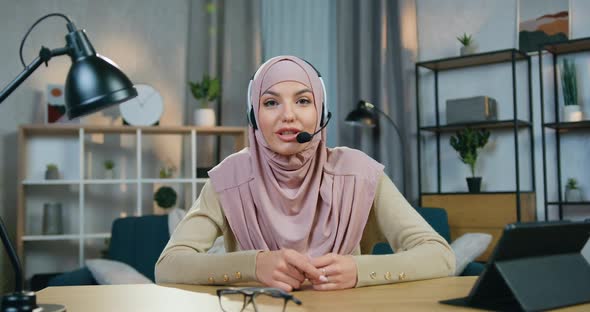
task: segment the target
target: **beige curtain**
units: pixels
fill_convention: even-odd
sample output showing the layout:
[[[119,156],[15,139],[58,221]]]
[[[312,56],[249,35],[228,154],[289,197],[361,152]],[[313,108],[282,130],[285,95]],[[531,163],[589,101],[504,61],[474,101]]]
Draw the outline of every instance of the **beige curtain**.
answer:
[[[191,10],[189,26],[188,81],[196,81],[201,79],[205,73],[221,79],[222,91],[221,99],[215,108],[217,117],[217,124],[223,126],[246,126],[246,96],[248,81],[261,61],[260,16],[260,7],[259,0],[244,1],[240,0],[193,0],[191,4]],[[229,138],[214,138],[198,137],[197,167],[211,167],[233,152],[233,141]],[[193,124],[193,113],[197,105],[187,86],[187,98],[185,120],[186,124]],[[184,161],[190,161],[189,157],[185,157]]]
[[[412,174],[416,167],[415,155],[416,145],[412,139],[415,135],[414,78],[413,67],[417,50],[416,43],[417,39],[416,26],[415,0],[380,0],[376,1],[342,0],[337,2],[337,32],[338,58],[337,75],[338,79],[337,90],[339,101],[339,115],[344,119],[347,113],[355,107],[360,99],[373,103],[393,119],[401,131],[402,140],[399,139],[390,123],[383,117],[379,118],[380,126],[372,130],[352,127],[343,122],[339,123],[339,143],[361,149],[385,165],[385,171],[401,191],[413,202],[417,197],[417,181]],[[402,154],[405,155],[405,163],[402,163]]]

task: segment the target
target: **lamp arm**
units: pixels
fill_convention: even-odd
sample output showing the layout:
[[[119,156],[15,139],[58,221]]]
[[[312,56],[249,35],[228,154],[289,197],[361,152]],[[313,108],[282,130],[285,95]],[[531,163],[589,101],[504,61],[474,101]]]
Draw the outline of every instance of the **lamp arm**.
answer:
[[[404,185],[400,186],[402,187],[402,194],[405,198],[407,196],[406,191],[405,183],[407,168],[406,170],[405,153],[405,145],[406,147],[405,141],[401,134],[400,130],[396,124],[391,118],[390,116],[375,106],[371,108],[377,111],[377,112],[386,117],[386,119],[390,122],[398,136],[402,147],[401,155],[402,167]]]
[[[17,88],[43,63],[47,64],[52,57],[68,54],[71,49],[67,47],[51,50],[45,47],[42,47],[37,58],[30,64],[10,83],[0,92],[0,104]],[[10,259],[12,265],[15,272],[15,292],[22,292],[24,286],[22,276],[22,267],[16,255],[14,248],[11,243],[2,219],[0,217],[0,234],[2,241]]]
[[[402,136],[400,130],[396,124],[391,118],[390,116],[375,106],[372,108],[382,115],[386,117],[386,118],[391,124],[394,128],[400,140],[400,142],[402,145],[406,145],[404,143],[405,141]]]
[[[22,278],[22,267],[16,255],[14,248],[11,243],[2,218],[0,218],[0,234],[2,241],[15,272],[15,292],[21,292],[24,286]]]
[[[71,49],[67,47],[51,50],[45,47],[42,47],[37,58],[36,58],[11,82],[0,92],[0,104],[15,90],[43,63],[47,64],[52,57],[62,55],[68,54]]]

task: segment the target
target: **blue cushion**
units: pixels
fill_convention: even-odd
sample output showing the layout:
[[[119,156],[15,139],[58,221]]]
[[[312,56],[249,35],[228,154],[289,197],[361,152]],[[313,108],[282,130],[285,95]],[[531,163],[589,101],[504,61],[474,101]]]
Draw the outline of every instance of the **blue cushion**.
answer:
[[[485,266],[483,263],[473,261],[468,264],[465,268],[461,274],[461,276],[476,276],[480,275],[483,270],[484,270]]]
[[[155,264],[165,246],[169,240],[168,219],[167,215],[152,215],[148,216],[120,218],[114,221],[112,226],[111,241],[108,255],[109,259],[123,262],[131,266],[148,278],[155,282],[154,270]]]
[[[383,242],[379,242],[374,245],[372,252],[373,255],[378,255],[393,254],[394,252],[389,243]]]
[[[92,274],[87,267],[84,267],[79,269],[62,274],[56,276],[49,279],[47,286],[63,286],[86,285],[96,285],[98,284],[94,278]]]
[[[449,243],[451,242],[450,235],[450,230],[448,222],[448,216],[446,210],[439,208],[429,208],[419,207],[415,210],[431,225],[436,232],[440,235]]]

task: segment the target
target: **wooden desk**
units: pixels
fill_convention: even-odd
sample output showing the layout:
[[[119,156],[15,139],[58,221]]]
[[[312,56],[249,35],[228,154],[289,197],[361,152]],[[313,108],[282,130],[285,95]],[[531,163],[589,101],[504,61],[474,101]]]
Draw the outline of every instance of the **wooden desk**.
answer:
[[[218,300],[215,294],[215,290],[223,287],[213,286],[181,285],[114,285],[112,286],[93,286],[49,287],[37,293],[39,303],[64,304],[68,312],[89,311],[220,311]],[[475,277],[450,277],[438,279],[336,291],[323,292],[310,290],[297,291],[292,293],[304,303],[300,307],[290,302],[286,312],[301,311],[385,311],[466,311],[471,309],[462,308],[439,304],[439,300],[466,296],[475,281]],[[590,304],[561,309],[560,311],[590,311]],[[269,304],[265,300],[262,304]]]

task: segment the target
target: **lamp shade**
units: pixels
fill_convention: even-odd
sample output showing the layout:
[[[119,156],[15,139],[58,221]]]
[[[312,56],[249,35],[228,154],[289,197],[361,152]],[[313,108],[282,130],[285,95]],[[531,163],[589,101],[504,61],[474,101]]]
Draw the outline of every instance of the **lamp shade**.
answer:
[[[137,96],[137,92],[129,78],[113,63],[109,60],[97,54],[74,60],[70,69],[66,80],[65,89],[65,100],[67,114],[70,119],[86,115]]]
[[[86,115],[105,108],[109,106],[117,104],[134,97],[138,94],[131,81],[111,60],[98,54],[92,45],[84,30],[76,30],[74,25],[68,24],[70,31],[66,36],[67,45],[72,62],[66,81],[65,88],[65,100],[67,114],[70,119]]]
[[[377,117],[373,109],[373,105],[361,100],[358,104],[356,108],[348,114],[345,120],[346,123],[356,126],[371,127],[375,127],[377,124]]]

